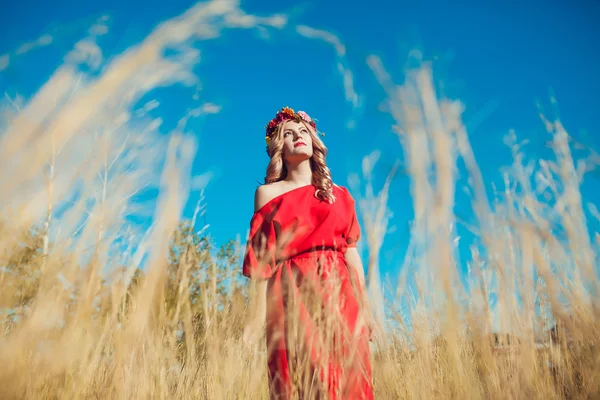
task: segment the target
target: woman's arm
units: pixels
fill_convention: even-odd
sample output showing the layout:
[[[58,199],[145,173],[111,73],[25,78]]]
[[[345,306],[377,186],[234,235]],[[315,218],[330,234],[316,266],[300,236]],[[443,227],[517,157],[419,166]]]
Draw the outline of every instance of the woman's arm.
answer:
[[[345,259],[349,269],[352,285],[356,294],[359,305],[364,321],[368,328],[369,332],[369,340],[373,341],[375,336],[375,321],[373,317],[373,312],[369,301],[364,270],[361,259],[356,247],[349,247],[345,253]],[[352,270],[357,273],[353,275]],[[358,282],[355,281],[357,277]]]
[[[256,283],[256,303],[255,307],[252,311],[253,315],[251,316],[248,324],[244,330],[244,340],[248,343],[252,343],[258,339],[262,334],[266,321],[266,297],[267,281],[261,281]]]
[[[255,306],[251,311],[252,313],[249,323],[246,327],[244,333],[244,339],[248,342],[252,342],[258,338],[262,333],[266,320],[266,313],[267,309],[266,298],[266,293],[268,281],[264,280],[256,282],[255,290],[256,301]],[[266,204],[274,195],[268,186],[262,185],[256,189],[254,200],[254,211],[256,212]]]
[[[362,296],[361,301],[365,306],[367,302],[366,282],[364,270],[361,258],[356,247],[349,247],[344,254],[346,262],[351,272],[355,271],[358,279],[358,283],[354,281],[354,274],[350,274],[352,283],[357,294]]]

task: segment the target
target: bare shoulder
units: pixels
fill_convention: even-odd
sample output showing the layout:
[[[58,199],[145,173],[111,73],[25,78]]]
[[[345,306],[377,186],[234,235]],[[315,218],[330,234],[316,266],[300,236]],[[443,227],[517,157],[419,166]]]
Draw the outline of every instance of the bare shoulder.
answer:
[[[254,211],[257,211],[274,198],[280,194],[280,189],[276,182],[271,184],[264,184],[258,187],[255,192],[254,201]]]

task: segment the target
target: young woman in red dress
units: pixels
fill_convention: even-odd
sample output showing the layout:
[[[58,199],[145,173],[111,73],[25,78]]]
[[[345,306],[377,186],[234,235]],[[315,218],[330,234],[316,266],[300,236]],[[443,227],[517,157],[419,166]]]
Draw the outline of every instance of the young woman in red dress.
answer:
[[[267,152],[270,158],[264,184],[256,190],[253,216],[243,266],[243,275],[257,281],[258,301],[254,316],[244,332],[246,341],[256,340],[266,325],[270,399],[318,399],[373,399],[369,344],[371,328],[363,268],[356,246],[360,233],[353,199],[347,189],[333,184],[330,172],[325,161],[327,149],[317,134],[315,122],[304,112],[284,107],[266,127]]]

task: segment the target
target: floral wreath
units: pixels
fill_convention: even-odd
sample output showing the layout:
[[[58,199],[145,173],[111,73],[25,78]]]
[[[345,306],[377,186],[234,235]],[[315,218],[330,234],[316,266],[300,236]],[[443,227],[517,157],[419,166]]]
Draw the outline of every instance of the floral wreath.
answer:
[[[265,139],[268,147],[270,145],[273,136],[279,124],[285,121],[294,121],[298,123],[302,121],[306,122],[310,125],[322,136],[325,134],[317,131],[315,122],[306,112],[302,111],[295,112],[292,108],[286,106],[282,108],[270,122],[265,126],[266,134]]]

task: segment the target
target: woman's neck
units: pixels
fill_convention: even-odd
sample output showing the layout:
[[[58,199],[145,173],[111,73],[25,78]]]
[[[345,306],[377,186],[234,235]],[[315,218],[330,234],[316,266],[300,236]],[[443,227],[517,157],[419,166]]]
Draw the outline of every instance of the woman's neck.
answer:
[[[287,169],[287,174],[285,180],[296,185],[300,186],[312,184],[312,171],[310,163],[310,160],[305,160],[297,164],[286,165]]]

